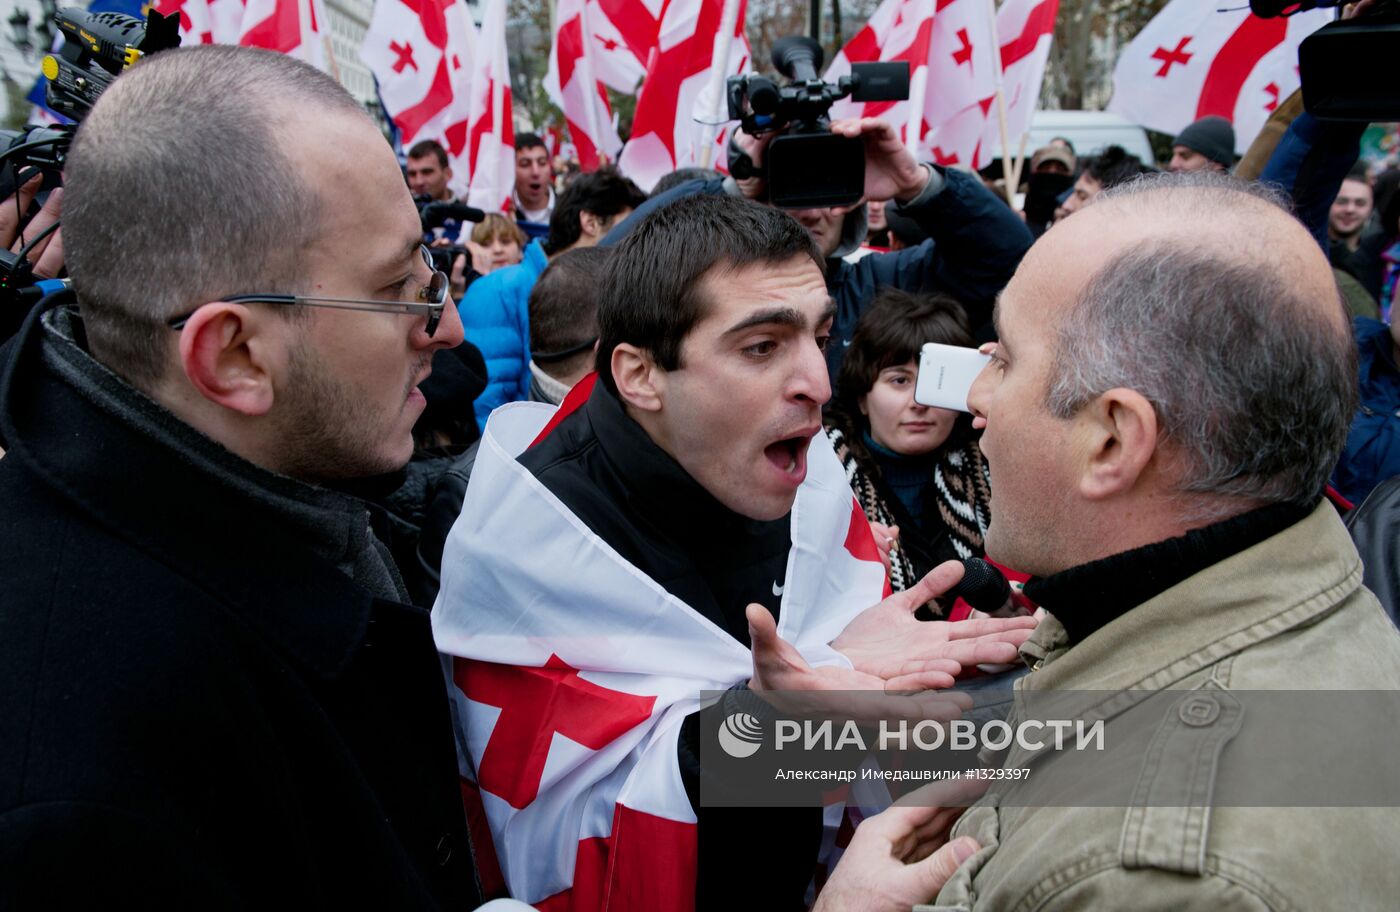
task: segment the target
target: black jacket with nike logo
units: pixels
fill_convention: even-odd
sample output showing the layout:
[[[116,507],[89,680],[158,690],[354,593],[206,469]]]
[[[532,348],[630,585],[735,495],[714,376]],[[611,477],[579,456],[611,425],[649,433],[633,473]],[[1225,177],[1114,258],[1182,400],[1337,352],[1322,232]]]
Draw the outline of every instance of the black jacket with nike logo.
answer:
[[[746,646],[750,644],[745,612],[748,603],[761,603],[777,617],[790,545],[789,516],[769,523],[747,519],[722,505],[647,435],[600,382],[584,405],[568,416],[544,439],[521,455],[518,460],[577,516],[630,563]],[[817,861],[821,831],[821,809],[704,808],[699,805],[698,713],[681,727],[679,756],[682,776],[698,819],[697,909],[733,907],[735,883],[744,882],[745,904],[770,909],[800,909]],[[756,862],[765,868],[755,876]]]

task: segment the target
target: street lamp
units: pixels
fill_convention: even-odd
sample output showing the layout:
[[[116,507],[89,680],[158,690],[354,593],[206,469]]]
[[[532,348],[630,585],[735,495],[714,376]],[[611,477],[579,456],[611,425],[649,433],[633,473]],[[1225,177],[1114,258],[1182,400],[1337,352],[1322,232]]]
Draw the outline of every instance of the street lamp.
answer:
[[[54,29],[52,22],[57,10],[57,0],[40,0],[41,13],[38,21],[33,27],[31,37],[30,15],[27,10],[16,8],[6,20],[10,31],[10,41],[23,55],[26,59],[31,59],[36,48],[40,51],[46,53],[52,45],[54,37]]]
[[[30,17],[28,11],[16,8],[8,18],[7,23],[10,29],[10,39],[13,44],[28,59],[34,49],[30,39],[29,28]]]

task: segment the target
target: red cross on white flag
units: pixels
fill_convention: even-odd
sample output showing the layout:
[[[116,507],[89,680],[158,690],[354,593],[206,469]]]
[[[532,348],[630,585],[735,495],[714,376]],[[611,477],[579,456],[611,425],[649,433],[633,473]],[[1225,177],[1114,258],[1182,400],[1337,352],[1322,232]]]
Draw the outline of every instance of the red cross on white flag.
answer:
[[[467,792],[478,799],[489,823],[490,840],[510,895],[538,908],[638,912],[694,908],[697,821],[679,775],[678,728],[699,707],[701,690],[724,690],[752,675],[750,650],[628,563],[556,498],[515,458],[589,396],[594,376],[580,383],[557,409],[535,403],[513,403],[495,411],[488,421],[461,515],[445,543],[441,592],[433,611],[434,636],[442,653],[455,656],[454,697],[466,747]],[[809,449],[807,478],[799,489],[791,527],[793,542],[779,616],[779,633],[815,665],[846,662],[829,644],[858,612],[882,598],[887,578],[870,529],[825,435],[817,434]]]
[[[607,22],[595,3],[586,3],[582,0],[560,0],[556,14],[558,27],[551,50],[545,89],[551,99],[563,111],[583,170],[595,170],[601,162],[600,154],[614,160],[623,145],[614,128],[603,82],[596,65],[598,58],[606,53],[595,39]]]
[[[719,55],[721,39],[730,42],[723,77],[748,71],[750,56],[744,32],[746,0],[670,0],[666,7],[657,44],[651,56],[635,114],[631,136],[618,161],[623,172],[645,190],[649,190],[659,178],[676,169],[701,164],[705,147],[714,145],[727,112],[724,102],[723,78],[718,79],[719,88],[714,91],[715,74],[711,67]],[[727,6],[736,19],[726,38],[719,37]],[[719,163],[712,156],[711,167]]]
[[[507,16],[505,0],[485,0],[485,9],[478,38],[471,82],[469,112],[466,127],[466,141],[469,158],[470,185],[467,202],[488,212],[501,211],[509,204],[514,182],[514,137],[505,27]]]
[[[436,139],[447,149],[454,193],[464,193],[470,171],[466,155],[466,128],[476,33],[465,0],[377,0],[361,49],[361,58],[374,74],[384,106],[400,132],[404,148],[424,139]]]
[[[657,43],[665,0],[587,0],[588,36],[591,42],[591,60],[596,78],[618,92],[633,93],[645,74],[647,62]],[[556,21],[561,23],[566,19],[562,13],[556,13]]]
[[[238,44],[278,51],[297,58],[324,70],[327,66],[322,28],[326,20],[318,0],[246,0]]]
[[[215,44],[212,16],[208,0],[158,0],[153,5],[153,9],[163,15],[178,14],[181,45],[186,47],[198,44]]]
[[[994,95],[997,75],[991,28],[991,0],[885,0],[861,31],[840,51],[825,74],[828,81],[850,72],[851,63],[877,61],[907,61],[910,65],[910,98],[904,102],[858,103],[846,99],[832,108],[832,117],[877,116],[888,120],[920,158],[968,166],[978,157],[982,131],[975,106]]]
[[[1114,70],[1114,93],[1107,109],[1146,127],[1174,135],[1201,117],[1219,115],[1234,123],[1238,154],[1248,148],[1279,101],[1298,88],[1297,49],[1303,38],[1334,18],[1329,10],[1315,10],[1285,18],[1262,19],[1251,14],[1246,4],[1228,11],[1217,11],[1218,4],[1192,0],[1172,0],[1123,51]]]

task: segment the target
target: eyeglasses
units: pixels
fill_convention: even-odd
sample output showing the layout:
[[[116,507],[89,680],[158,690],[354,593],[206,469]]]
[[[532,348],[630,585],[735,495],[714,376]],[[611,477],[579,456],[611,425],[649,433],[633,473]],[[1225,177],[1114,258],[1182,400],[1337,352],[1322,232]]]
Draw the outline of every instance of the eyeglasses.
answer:
[[[261,303],[277,305],[292,305],[375,312],[399,312],[427,316],[425,330],[429,338],[433,336],[447,304],[450,281],[446,274],[434,268],[430,252],[426,246],[420,246],[419,250],[431,274],[428,284],[419,288],[416,293],[416,300],[411,302],[370,300],[366,299],[270,294],[242,294],[220,298],[227,303]],[[167,325],[174,329],[182,329],[193,313],[173,317]]]

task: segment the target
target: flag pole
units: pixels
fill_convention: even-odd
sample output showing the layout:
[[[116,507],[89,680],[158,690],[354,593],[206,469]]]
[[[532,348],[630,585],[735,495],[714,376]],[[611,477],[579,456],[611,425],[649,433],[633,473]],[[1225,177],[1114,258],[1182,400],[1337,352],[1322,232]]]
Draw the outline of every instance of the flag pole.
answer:
[[[1022,172],[1025,161],[1025,155],[1029,137],[1028,133],[1022,133],[1019,143],[1017,155],[1015,161],[1015,165],[1012,172],[1012,181],[1018,189],[1021,181]]]
[[[596,95],[600,88],[592,67],[592,56],[587,36],[593,34],[588,23],[587,2],[579,6],[579,19],[582,33],[585,37],[581,50],[582,56],[584,84]],[[589,132],[597,144],[595,155],[598,160],[598,166],[602,166],[607,153],[602,147],[603,132],[600,125],[599,98],[590,96],[587,111]],[[557,2],[550,2],[551,22],[554,33],[553,43],[558,43],[557,16]],[[560,86],[561,95],[564,89]],[[579,145],[575,142],[576,151]]]
[[[995,81],[995,101],[999,124],[1004,191],[1007,202],[1014,209],[1014,197],[1017,187],[1013,182],[1012,166],[1008,161],[1010,150],[1005,104],[1001,52],[996,20],[996,0],[987,0],[987,7],[990,23],[990,34],[992,42],[993,70]],[[1019,181],[1019,174],[1013,178]]]
[[[329,73],[337,83],[341,82],[338,63],[328,31],[321,31],[321,36],[324,51],[329,67]],[[308,7],[319,27],[328,25],[321,3],[317,0],[309,0]]]
[[[706,138],[701,147],[699,166],[708,170],[711,166],[715,137],[709,136],[711,126],[728,113],[725,88],[729,57],[737,21],[740,0],[725,0],[720,25],[715,37],[708,90],[713,101],[713,107],[707,114],[704,134]]]

